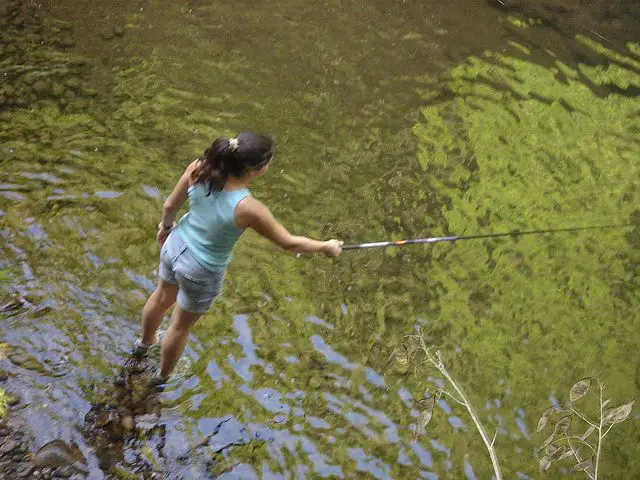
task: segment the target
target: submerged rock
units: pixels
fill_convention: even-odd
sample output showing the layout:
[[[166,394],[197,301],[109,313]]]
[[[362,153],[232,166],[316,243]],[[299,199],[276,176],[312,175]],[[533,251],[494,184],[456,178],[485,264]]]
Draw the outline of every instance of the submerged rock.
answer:
[[[17,441],[9,439],[5,443],[0,446],[0,455],[4,456],[8,454],[19,447],[21,445]]]
[[[34,72],[30,72],[21,76],[20,79],[22,82],[28,85],[32,85],[36,82],[37,78],[37,76]]]
[[[49,93],[49,86],[47,82],[43,80],[37,80],[33,85],[33,90],[37,95],[41,96]]]
[[[61,439],[56,439],[42,446],[34,455],[33,460],[35,467],[40,468],[45,468],[49,467],[58,468],[72,465],[77,462],[86,465],[86,459],[75,442],[71,446]]]
[[[115,37],[115,33],[112,31],[105,31],[100,34],[103,40],[108,41],[114,38]]]
[[[86,99],[82,98],[78,98],[72,102],[70,102],[70,105],[74,108],[78,110],[84,110],[88,108],[90,104],[90,101]]]
[[[15,474],[17,478],[32,478],[32,474],[34,470],[34,466],[30,464],[26,464],[21,468],[23,469],[18,469]]]
[[[33,469],[30,465],[30,456],[25,453],[29,450],[27,438],[21,430],[25,427],[13,419],[6,417],[0,421],[0,479],[29,478],[34,478],[31,474]]]
[[[61,84],[56,82],[52,86],[51,90],[52,94],[56,97],[62,97],[65,91],[65,87]]]
[[[116,37],[121,37],[123,36],[125,32],[125,28],[121,25],[117,25],[111,29],[103,31],[100,35],[103,39],[103,40],[108,41],[113,39]]]
[[[74,46],[75,44],[75,39],[69,34],[63,34],[59,40],[60,47],[61,46],[65,48],[70,48]]]
[[[65,466],[57,469],[52,472],[55,477],[65,478],[69,478],[74,472],[73,468],[69,466]]]
[[[8,355],[8,359],[15,365],[24,368],[28,370],[37,371],[43,371],[44,369],[43,365],[34,357],[24,351],[16,351],[12,352]]]
[[[73,76],[67,78],[63,80],[63,84],[67,87],[73,89],[77,89],[81,87],[83,83],[81,79],[78,77]]]
[[[20,16],[16,16],[11,23],[16,27],[18,27],[19,28],[24,26],[26,22],[26,20],[24,17]]]

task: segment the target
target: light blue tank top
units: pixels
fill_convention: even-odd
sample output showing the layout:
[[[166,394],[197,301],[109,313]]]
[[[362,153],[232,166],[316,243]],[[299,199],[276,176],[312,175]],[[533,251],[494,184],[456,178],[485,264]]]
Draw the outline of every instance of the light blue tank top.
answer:
[[[199,183],[188,188],[189,210],[180,220],[176,229],[198,261],[204,266],[214,271],[224,270],[231,260],[233,247],[243,232],[236,224],[234,218],[234,211],[237,205],[241,200],[250,195],[250,191],[246,188],[230,191],[213,192],[207,197],[208,185]]]

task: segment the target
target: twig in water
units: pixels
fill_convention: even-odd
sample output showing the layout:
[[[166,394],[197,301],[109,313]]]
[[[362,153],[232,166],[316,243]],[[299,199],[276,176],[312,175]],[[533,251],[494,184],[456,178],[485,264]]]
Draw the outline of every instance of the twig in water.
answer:
[[[502,480],[503,478],[494,446],[497,434],[490,440],[483,425],[480,420],[468,397],[459,385],[448,372],[445,366],[441,352],[437,350],[434,356],[431,347],[427,346],[422,334],[409,336],[415,345],[416,343],[426,356],[426,361],[439,371],[456,393],[458,398],[441,388],[439,391],[449,396],[465,407],[477,429],[489,454],[495,475],[496,480]],[[427,423],[432,416],[429,412]]]
[[[618,44],[614,42],[609,40],[603,36],[599,34],[593,30],[589,28],[582,25],[581,26],[581,27],[588,31],[594,35],[595,35],[601,39],[619,48],[623,48],[618,45]]]

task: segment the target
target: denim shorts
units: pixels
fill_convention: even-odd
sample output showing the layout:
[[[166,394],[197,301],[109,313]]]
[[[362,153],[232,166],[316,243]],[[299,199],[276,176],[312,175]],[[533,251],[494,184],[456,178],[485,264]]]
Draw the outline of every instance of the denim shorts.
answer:
[[[159,275],[161,279],[168,283],[178,285],[177,303],[180,308],[191,313],[203,313],[207,311],[215,297],[220,294],[224,282],[225,270],[213,271],[205,267],[197,261],[178,232],[172,232],[162,246],[160,258]]]

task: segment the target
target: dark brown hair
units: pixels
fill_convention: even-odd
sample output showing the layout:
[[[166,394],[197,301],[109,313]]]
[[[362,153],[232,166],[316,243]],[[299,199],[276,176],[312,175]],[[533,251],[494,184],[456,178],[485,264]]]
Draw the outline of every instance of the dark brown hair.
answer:
[[[213,192],[221,191],[224,187],[225,183],[230,176],[240,177],[249,170],[256,170],[265,166],[273,157],[275,153],[275,143],[271,137],[259,135],[252,132],[242,132],[230,139],[222,137],[217,138],[210,147],[206,149],[199,159],[199,163],[193,172],[192,177],[195,184],[203,183],[208,186],[208,196]]]

